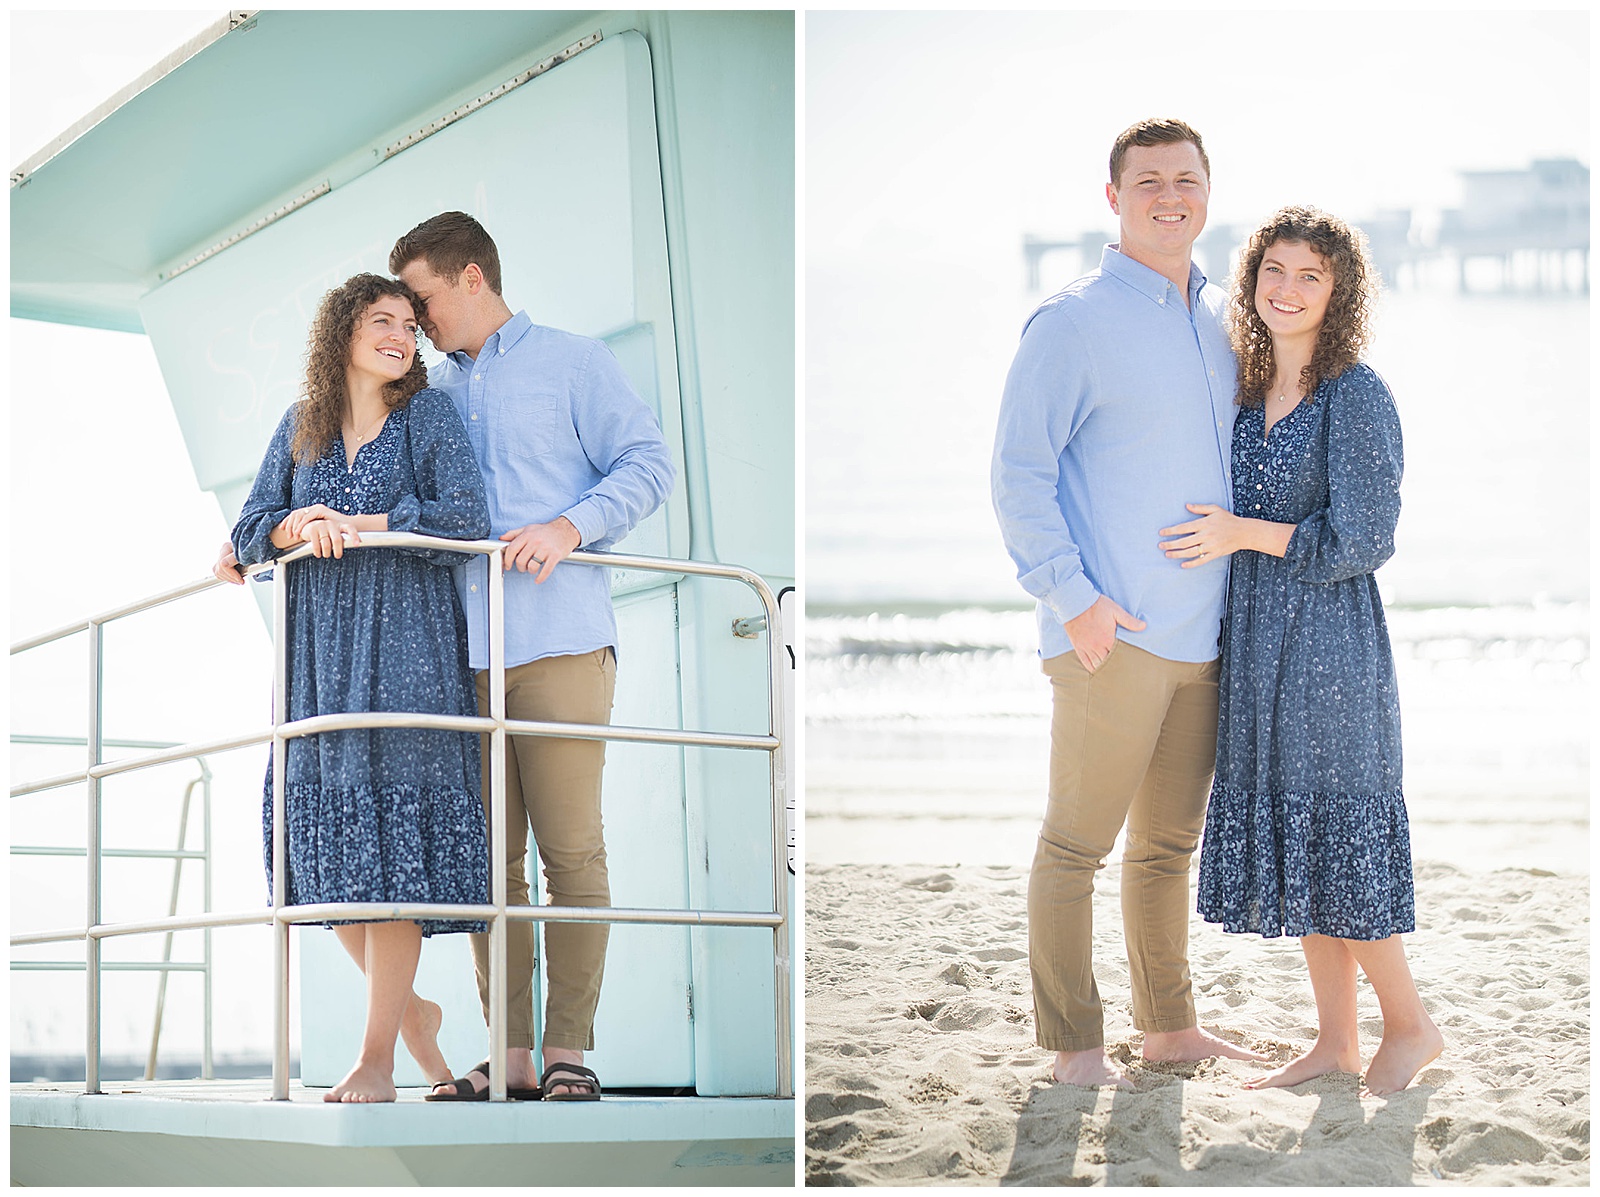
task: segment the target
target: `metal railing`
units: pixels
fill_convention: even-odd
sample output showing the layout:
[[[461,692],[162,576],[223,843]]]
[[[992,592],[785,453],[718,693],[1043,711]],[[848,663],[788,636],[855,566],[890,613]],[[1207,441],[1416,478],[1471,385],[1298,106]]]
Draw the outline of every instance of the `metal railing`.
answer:
[[[184,860],[200,860],[202,867],[202,910],[210,911],[212,887],[211,798],[212,774],[205,756],[193,758],[201,773],[184,786],[178,821],[176,849],[102,849],[102,858],[172,859],[173,871],[168,907],[168,917],[177,915]],[[201,1078],[213,1079],[212,1026],[213,963],[210,928],[203,930],[202,960],[195,962],[172,962],[173,932],[165,934],[161,961],[130,961],[101,966],[119,971],[156,971],[159,975],[145,1079],[155,1080],[169,975],[175,971],[202,973],[203,995]],[[20,745],[87,748],[87,737],[12,734],[9,742]],[[11,844],[10,855],[71,858],[88,856],[85,848]],[[187,848],[189,817],[195,787],[202,789],[202,848]],[[11,971],[77,971],[85,967],[81,961],[11,961]],[[168,749],[180,746],[171,742],[124,739],[102,739],[102,747]]]
[[[15,796],[87,781],[87,927],[12,935],[12,946],[83,940],[86,959],[86,1093],[99,1093],[101,940],[124,935],[270,923],[274,928],[274,1100],[289,1098],[289,929],[292,924],[330,921],[435,918],[484,920],[489,923],[490,1100],[507,1099],[506,920],[625,923],[769,928],[773,935],[777,1096],[792,1097],[791,937],[787,894],[785,816],[788,775],[784,736],[783,654],[778,603],[762,578],[743,568],[687,560],[582,551],[573,552],[561,566],[602,566],[739,581],[754,590],[764,606],[768,634],[769,734],[763,735],[505,719],[503,541],[460,541],[393,532],[364,534],[360,545],[347,548],[429,548],[488,555],[489,716],[370,712],[287,720],[287,569],[280,568],[312,554],[303,545],[273,562],[274,705],[272,730],[176,747],[110,763],[102,762],[103,625],[222,584],[208,578],[11,645],[12,655],[86,630],[89,634],[90,711],[85,770],[12,787]],[[287,743],[292,738],[329,731],[380,727],[404,727],[486,733],[490,736],[490,844],[505,844],[505,776],[507,735],[529,735],[764,751],[768,753],[772,828],[772,909],[768,911],[671,910],[541,906],[507,907],[505,854],[491,852],[491,898],[488,904],[348,903],[286,906],[284,793]],[[101,920],[101,782],[105,777],[270,741],[273,745],[273,902],[270,909],[103,924]]]

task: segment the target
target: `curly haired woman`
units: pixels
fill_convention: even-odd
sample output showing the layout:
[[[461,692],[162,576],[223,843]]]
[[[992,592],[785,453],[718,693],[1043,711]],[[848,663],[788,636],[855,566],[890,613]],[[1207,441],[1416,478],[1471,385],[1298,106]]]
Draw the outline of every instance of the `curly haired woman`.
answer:
[[[1291,1086],[1329,1072],[1361,1072],[1355,980],[1359,966],[1377,993],[1385,1023],[1382,1041],[1365,1072],[1365,1094],[1380,1095],[1403,1090],[1444,1045],[1414,986],[1400,936],[1415,929],[1408,816],[1402,795],[1400,722],[1392,653],[1374,571],[1392,555],[1402,469],[1401,433],[1392,397],[1381,377],[1361,362],[1377,283],[1360,233],[1316,208],[1286,207],[1249,240],[1236,275],[1229,327],[1239,361],[1239,404],[1232,442],[1233,512],[1208,504],[1188,505],[1200,518],[1162,530],[1166,555],[1190,565],[1233,554],[1223,644],[1216,771],[1207,811],[1200,868],[1199,912],[1229,932],[1300,936],[1319,1015],[1318,1040],[1304,1055],[1248,1083],[1250,1087]]]
[[[490,526],[483,486],[461,419],[448,397],[431,388],[416,350],[416,296],[398,281],[362,273],[327,294],[316,314],[308,346],[303,397],[281,419],[231,537],[240,564],[260,563],[305,542],[315,557],[292,566],[288,578],[288,718],[377,710],[476,716],[474,685],[467,663],[465,620],[449,568],[465,554],[372,547],[345,553],[366,531],[405,531],[459,539],[485,538]],[[290,739],[286,759],[287,902],[480,903],[488,887],[477,734],[415,729],[359,729]],[[423,935],[483,930],[482,922],[425,920],[331,924],[340,941],[368,978],[367,1025],[358,1061],[326,1101],[394,1101],[393,1066],[397,1034],[432,1081],[452,1076],[436,1044],[441,1009],[411,991]],[[272,873],[272,777],[269,763],[263,818],[268,884]]]

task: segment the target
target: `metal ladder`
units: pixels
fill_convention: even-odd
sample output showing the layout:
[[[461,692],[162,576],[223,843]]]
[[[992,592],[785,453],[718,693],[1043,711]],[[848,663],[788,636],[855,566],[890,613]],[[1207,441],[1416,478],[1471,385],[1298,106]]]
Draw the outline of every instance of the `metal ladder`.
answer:
[[[173,871],[167,916],[176,917],[185,860],[202,861],[202,911],[211,911],[212,862],[211,845],[211,771],[205,756],[195,756],[200,773],[184,786],[178,822],[177,846],[173,849],[102,849],[102,857],[173,860]],[[175,931],[165,933],[161,962],[130,961],[102,965],[114,971],[155,971],[159,974],[150,1045],[143,1079],[154,1080],[156,1074],[169,975],[174,971],[201,972],[203,987],[202,1079],[213,1079],[212,1030],[212,995],[213,967],[210,928],[204,930],[202,956],[198,962],[173,962],[171,956]],[[9,742],[20,745],[87,748],[87,737],[11,734]],[[87,857],[87,848],[11,844],[9,853],[14,856]],[[187,849],[188,824],[195,787],[201,787],[202,845],[198,850]],[[11,971],[79,971],[86,966],[80,961],[11,961]],[[123,739],[102,739],[101,745],[112,748],[168,749],[180,746],[171,742]]]

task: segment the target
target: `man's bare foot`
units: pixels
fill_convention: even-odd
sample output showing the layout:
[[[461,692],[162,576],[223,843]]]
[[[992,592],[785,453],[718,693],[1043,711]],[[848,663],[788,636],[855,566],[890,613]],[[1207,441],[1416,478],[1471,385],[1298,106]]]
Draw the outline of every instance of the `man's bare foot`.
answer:
[[[407,1050],[418,1064],[431,1085],[437,1085],[451,1080],[453,1075],[437,1045],[437,1036],[442,1024],[442,1010],[436,1003],[414,995],[407,1006],[400,1030],[401,1038]]]
[[[1388,1028],[1366,1072],[1362,1096],[1383,1096],[1404,1090],[1420,1070],[1441,1054],[1444,1044],[1441,1034],[1431,1020],[1426,1020],[1422,1026],[1407,1032],[1393,1031]]]
[[[1218,1057],[1241,1060],[1264,1061],[1267,1056],[1228,1042],[1195,1025],[1181,1030],[1165,1032],[1145,1032],[1142,1053],[1144,1060],[1163,1063],[1192,1062]]]
[[[1309,1051],[1277,1069],[1244,1081],[1244,1088],[1252,1090],[1273,1087],[1290,1087],[1326,1074],[1336,1072],[1356,1074],[1360,1067],[1359,1049],[1353,1042],[1342,1048],[1326,1046],[1319,1039]]]
[[[323,1097],[324,1102],[364,1103],[373,1102],[394,1102],[398,1096],[392,1079],[392,1069],[386,1071],[378,1066],[359,1061],[347,1076]]]
[[[1110,1086],[1120,1089],[1134,1089],[1133,1083],[1108,1059],[1103,1048],[1096,1048],[1072,1052],[1057,1052],[1052,1071],[1053,1078],[1060,1083],[1086,1087]]]

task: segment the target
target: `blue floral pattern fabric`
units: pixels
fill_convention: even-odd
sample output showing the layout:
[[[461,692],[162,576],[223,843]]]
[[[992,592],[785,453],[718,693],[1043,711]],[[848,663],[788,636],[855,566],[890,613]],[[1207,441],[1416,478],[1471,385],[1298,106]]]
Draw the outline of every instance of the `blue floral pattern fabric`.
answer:
[[[1414,930],[1414,897],[1408,821],[1403,795],[1400,720],[1392,651],[1374,573],[1392,554],[1403,460],[1399,420],[1388,387],[1371,368],[1361,364],[1327,382],[1266,431],[1262,408],[1243,408],[1232,431],[1234,513],[1296,526],[1283,559],[1249,550],[1233,553],[1223,640],[1216,773],[1207,811],[1200,865],[1198,912],[1230,932],[1374,940]]]
[[[486,832],[481,797],[478,735],[418,729],[356,729],[291,739],[285,765],[289,904],[353,901],[483,903],[488,895]],[[339,558],[306,559],[288,566],[288,715],[291,720],[336,713],[402,711],[476,716],[476,697],[467,659],[465,619],[448,566],[469,558],[468,553],[361,547]],[[389,529],[457,539],[486,538],[489,524],[484,488],[458,413],[443,393],[427,388],[388,416],[376,438],[361,447],[350,466],[340,437],[311,465],[296,465],[290,451],[295,408],[284,413],[231,537],[239,560],[246,565],[273,559],[270,531],[294,509],[318,503],[348,514],[387,513]],[[264,856],[270,893],[272,870],[272,766],[269,758],[263,807]],[[424,934],[484,930],[481,920],[419,920]]]

